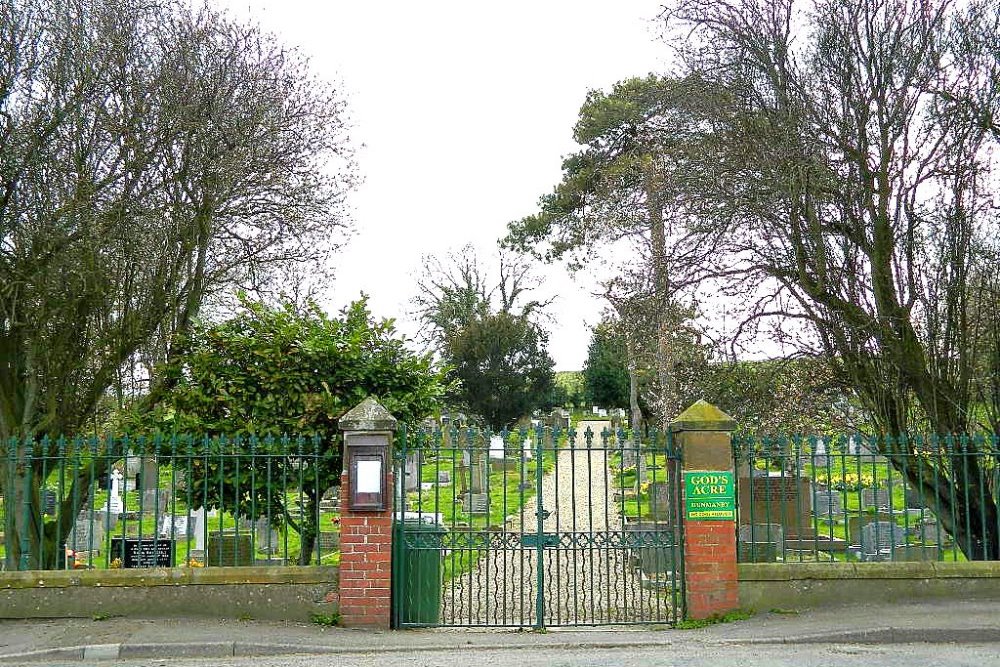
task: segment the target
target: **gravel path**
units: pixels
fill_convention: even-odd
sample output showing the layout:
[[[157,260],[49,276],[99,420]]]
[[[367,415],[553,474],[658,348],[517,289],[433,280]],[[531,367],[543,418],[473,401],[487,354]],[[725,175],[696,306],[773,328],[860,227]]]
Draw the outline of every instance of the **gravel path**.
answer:
[[[642,582],[642,575],[631,564],[631,550],[621,547],[622,519],[613,497],[607,454],[598,435],[608,422],[580,422],[575,445],[559,450],[555,469],[542,479],[542,507],[551,513],[542,523],[545,534],[558,534],[561,545],[544,549],[544,619],[546,625],[646,622],[669,622],[672,591],[665,574],[657,581]],[[445,584],[441,619],[443,624],[484,625],[531,625],[535,624],[538,568],[538,549],[522,544],[521,532],[536,533],[537,497],[530,499],[503,532],[492,533],[490,548],[474,551],[480,559],[475,569]],[[588,425],[596,435],[589,449],[584,434]]]

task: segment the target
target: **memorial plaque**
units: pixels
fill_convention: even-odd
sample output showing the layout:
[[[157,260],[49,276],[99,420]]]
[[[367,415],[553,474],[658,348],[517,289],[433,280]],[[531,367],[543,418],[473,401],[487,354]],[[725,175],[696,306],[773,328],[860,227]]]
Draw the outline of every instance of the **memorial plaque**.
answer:
[[[112,537],[110,557],[114,559],[120,559],[122,568],[172,567],[174,565],[175,545],[174,540],[144,538]]]
[[[685,471],[684,475],[685,491],[685,515],[687,520],[715,520],[736,521],[735,483],[733,473],[729,471]]]

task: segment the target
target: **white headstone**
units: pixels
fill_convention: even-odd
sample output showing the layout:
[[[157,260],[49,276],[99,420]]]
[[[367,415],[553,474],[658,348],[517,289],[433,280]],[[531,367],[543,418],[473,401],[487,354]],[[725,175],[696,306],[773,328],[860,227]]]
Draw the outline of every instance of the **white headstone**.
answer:
[[[505,459],[505,448],[503,438],[498,435],[493,435],[490,440],[489,447],[489,454],[490,458],[499,459]]]
[[[194,537],[194,550],[204,554],[205,544],[205,533],[207,516],[204,508],[199,508],[190,512],[189,533]]]
[[[121,496],[121,483],[123,478],[121,473],[116,469],[111,472],[109,493],[107,502],[104,508],[108,513],[116,516],[122,514],[124,510],[124,505]]]
[[[523,442],[523,457],[528,460],[533,459],[533,448],[529,439],[525,439]]]

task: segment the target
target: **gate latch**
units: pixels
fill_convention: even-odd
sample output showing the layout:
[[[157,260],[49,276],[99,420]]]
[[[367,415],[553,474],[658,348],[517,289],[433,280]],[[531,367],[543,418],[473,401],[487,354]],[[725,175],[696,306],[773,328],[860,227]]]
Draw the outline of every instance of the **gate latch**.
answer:
[[[543,533],[541,534],[533,533],[521,535],[521,542],[524,547],[551,547],[558,546],[559,542],[559,538],[557,534],[553,533]]]
[[[536,510],[536,516],[540,516],[543,520],[548,519],[551,514],[551,511],[540,508]]]

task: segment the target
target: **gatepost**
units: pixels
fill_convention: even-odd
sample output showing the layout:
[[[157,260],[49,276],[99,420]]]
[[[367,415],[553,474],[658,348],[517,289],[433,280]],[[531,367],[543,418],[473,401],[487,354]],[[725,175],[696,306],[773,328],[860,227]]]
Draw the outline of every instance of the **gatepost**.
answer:
[[[340,418],[339,427],[343,434],[343,469],[341,477],[341,556],[339,574],[339,596],[341,623],[347,627],[366,627],[389,628],[391,615],[392,493],[393,486],[391,441],[398,421],[373,398],[369,397]]]
[[[690,619],[704,619],[739,608],[737,563],[735,490],[731,434],[737,424],[733,419],[711,404],[699,400],[678,416],[671,424],[671,430],[682,457],[683,482],[682,489],[682,513],[684,544],[684,564],[686,595],[686,616]]]

